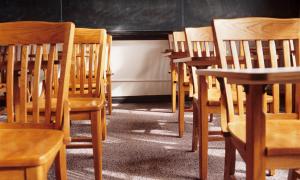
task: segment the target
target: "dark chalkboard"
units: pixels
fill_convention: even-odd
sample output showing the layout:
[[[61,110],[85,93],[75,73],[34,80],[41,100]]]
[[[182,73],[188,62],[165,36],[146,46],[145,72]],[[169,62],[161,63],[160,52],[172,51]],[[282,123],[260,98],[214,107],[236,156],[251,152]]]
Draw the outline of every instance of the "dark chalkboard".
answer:
[[[74,21],[77,27],[97,27],[105,28],[115,35],[140,34],[150,37],[156,34],[165,34],[170,31],[181,30],[185,27],[192,26],[208,26],[211,22],[212,18],[226,18],[254,16],[277,17],[283,18],[294,17],[299,17],[300,13],[300,0],[1,0],[0,5],[0,21],[33,20],[56,21]]]

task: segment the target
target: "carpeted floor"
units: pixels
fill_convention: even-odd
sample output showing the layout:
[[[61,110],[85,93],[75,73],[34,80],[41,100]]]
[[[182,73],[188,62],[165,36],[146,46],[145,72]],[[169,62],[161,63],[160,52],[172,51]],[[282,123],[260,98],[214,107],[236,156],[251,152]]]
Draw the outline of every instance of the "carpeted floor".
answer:
[[[103,178],[115,180],[130,179],[146,179],[150,180],[157,179],[197,179],[198,175],[198,152],[191,152],[192,113],[185,113],[185,134],[183,138],[177,138],[177,119],[178,113],[170,113],[170,104],[149,104],[114,104],[113,116],[107,116],[108,126],[108,138],[103,144]],[[87,180],[94,179],[93,168],[92,149],[71,150],[67,150],[67,156],[68,178],[72,180]],[[223,175],[224,157],[224,142],[209,142],[209,175],[208,179],[214,180],[222,179]],[[77,122],[72,124],[72,133],[78,135],[89,135],[90,131],[89,121],[84,121],[79,123]],[[236,166],[236,176],[242,180],[245,176],[245,164],[239,157]],[[287,174],[286,171],[276,171],[276,175],[266,179],[286,179]],[[213,123],[210,124],[210,128],[217,128],[218,121],[218,117],[215,116]],[[53,168],[49,174],[49,179],[55,179]]]

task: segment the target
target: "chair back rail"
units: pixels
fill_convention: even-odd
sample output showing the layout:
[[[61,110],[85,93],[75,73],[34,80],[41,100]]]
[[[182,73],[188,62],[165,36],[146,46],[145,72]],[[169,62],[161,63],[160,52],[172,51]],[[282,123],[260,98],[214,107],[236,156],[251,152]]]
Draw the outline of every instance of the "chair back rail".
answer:
[[[50,125],[52,127],[61,128],[63,112],[63,103],[68,95],[69,75],[71,60],[71,54],[74,35],[74,23],[68,23],[29,22],[23,21],[25,22],[18,22],[0,23],[0,46],[7,46],[7,55],[5,59],[6,63],[6,84],[7,88],[6,92],[6,96],[7,121],[11,123],[40,124]],[[51,119],[51,98],[53,78],[53,67],[55,54],[57,53],[57,44],[63,44],[62,55],[60,63],[60,72],[59,87],[57,95],[56,116]],[[40,82],[42,77],[44,77],[46,82],[45,99],[45,118],[41,118],[40,113],[39,105],[38,103],[41,89]],[[45,47],[44,44],[49,44],[50,48],[49,59],[45,62],[47,65],[46,74],[43,74],[42,65],[43,61],[42,59],[43,51]],[[32,111],[32,116],[29,116],[27,112],[27,105],[30,100],[33,104]],[[31,85],[33,87],[32,96],[27,96]],[[35,54],[31,58],[29,54]],[[34,80],[29,83],[30,78]],[[31,67],[32,62],[34,65]]]
[[[300,25],[300,19],[286,19],[264,18],[242,18],[238,19],[232,19],[228,20],[218,19],[213,22],[216,41],[222,68],[246,69],[257,68],[265,68],[270,67],[274,68],[281,67],[292,67],[299,66],[300,59],[299,52],[299,47],[300,33],[299,29]],[[264,110],[269,116],[278,114],[281,118],[281,114],[295,114],[299,119],[299,96],[297,93],[293,93],[294,91],[298,92],[300,89],[299,85],[286,84],[282,87],[278,84],[273,84],[267,91],[273,102],[269,110],[267,112],[267,95],[264,96]],[[236,115],[240,116],[244,116],[245,113],[243,101],[243,92],[244,88],[240,85],[236,85],[237,90],[237,94],[239,101],[238,112],[235,112],[233,106],[232,92],[230,86],[225,83],[225,87],[229,117],[229,121],[232,121]],[[244,63],[241,62],[237,52],[244,54]],[[228,62],[228,51],[234,62]],[[282,102],[284,102],[283,108],[281,108]]]

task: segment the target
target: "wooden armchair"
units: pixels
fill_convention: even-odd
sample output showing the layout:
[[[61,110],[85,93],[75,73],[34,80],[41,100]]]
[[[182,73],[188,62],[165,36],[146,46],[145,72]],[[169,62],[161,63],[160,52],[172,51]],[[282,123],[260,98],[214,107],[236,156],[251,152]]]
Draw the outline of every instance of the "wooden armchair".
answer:
[[[222,94],[221,107],[226,107],[227,118],[222,118],[222,126],[225,138],[225,162],[224,179],[230,179],[234,175],[235,165],[235,149],[237,149],[246,163],[246,179],[265,179],[265,170],[282,168],[287,169],[295,169],[300,167],[300,140],[299,101],[299,84],[290,84],[293,83],[299,83],[299,68],[295,68],[300,62],[299,46],[300,38],[299,34],[300,20],[296,19],[249,18],[242,18],[241,19],[215,20],[213,22],[216,39],[222,70],[202,70],[198,72],[201,75],[211,75],[219,77],[227,77],[228,79],[221,79]],[[244,64],[241,63],[237,55],[237,42],[242,42],[245,59]],[[234,108],[232,94],[232,85],[233,83],[237,90],[239,104],[236,111]],[[273,97],[273,104],[269,112],[266,107],[267,101],[266,95],[269,88]],[[257,61],[252,60],[249,43],[254,42],[257,53]],[[229,50],[223,45],[228,42],[233,60],[233,62],[229,62],[225,52]],[[269,51],[270,59],[264,58],[263,46],[266,46]],[[276,47],[282,43],[283,50],[283,54],[278,56]],[[205,77],[200,76],[200,86],[206,86]],[[246,107],[243,106],[243,92],[246,91]],[[295,44],[295,52],[291,51],[291,44]],[[199,93],[205,93],[204,89],[200,88]],[[289,177],[293,178],[294,173],[292,170]],[[206,95],[203,96],[206,98],[198,100],[201,101],[207,99]],[[284,88],[280,88],[279,84],[283,84]],[[200,112],[207,111],[203,107]]]
[[[198,94],[198,79],[195,73],[196,69],[216,68],[218,64],[216,57],[215,48],[213,42],[213,33],[211,27],[203,27],[199,28],[185,28],[185,30],[187,41],[189,53],[189,57],[186,63],[190,68],[189,68],[193,81],[194,92],[193,99],[193,130],[192,147],[192,151],[197,150],[198,138],[199,133],[198,126],[200,120],[199,113],[199,109],[200,105],[198,104],[199,100],[197,99],[202,96]],[[221,113],[220,108],[220,96],[221,94],[219,85],[216,79],[212,77],[207,77],[208,87],[208,99],[207,103],[203,104],[207,108],[207,112],[210,116],[212,120],[213,113]],[[223,138],[219,136],[222,135],[221,131],[209,131],[208,135],[213,135],[207,138],[210,141],[223,140]],[[221,116],[226,116],[226,114],[221,114]],[[200,139],[202,139],[202,134],[200,134]],[[201,116],[204,118],[205,115]]]
[[[68,121],[63,121],[63,107],[68,95],[69,79],[71,61],[72,47],[74,35],[74,24],[68,23],[28,22],[22,22],[0,23],[0,45],[8,47],[5,67],[6,79],[6,96],[7,122],[0,122],[0,179],[46,179],[48,171],[54,160],[56,164],[56,171],[57,179],[66,179],[66,160],[64,138],[64,128]],[[58,92],[56,98],[55,114],[51,117],[51,96],[53,93],[52,85],[53,81],[53,71],[54,57],[57,52],[57,44],[63,44],[61,63],[60,80]],[[47,70],[43,76],[46,82],[44,108],[45,112],[42,117],[40,113],[40,108],[38,104],[40,89],[39,85],[41,78],[42,64],[46,64]],[[49,60],[43,63],[42,59],[43,44],[49,44],[50,48]],[[34,78],[33,85],[35,88],[29,100],[27,95],[28,91],[28,81],[32,75]],[[31,70],[28,55],[35,43],[35,57],[31,61],[34,66],[32,68],[33,74],[27,74]],[[32,111],[28,115],[28,101],[33,101],[33,106]],[[18,47],[21,51],[17,52]]]
[[[176,84],[177,84],[178,90],[178,108],[179,114],[178,112],[179,137],[182,137],[184,132],[184,111],[186,110],[187,111],[191,109],[185,109],[185,96],[187,92],[189,96],[189,97],[193,97],[193,85],[192,81],[190,77],[188,68],[185,62],[178,61],[178,59],[182,59],[183,58],[188,57],[188,50],[187,43],[184,31],[181,32],[173,32],[174,44],[174,54],[172,63],[176,66],[177,64],[177,76],[178,82],[176,81],[171,83],[176,83],[174,88],[173,86],[172,88],[172,92],[177,89],[176,88]]]

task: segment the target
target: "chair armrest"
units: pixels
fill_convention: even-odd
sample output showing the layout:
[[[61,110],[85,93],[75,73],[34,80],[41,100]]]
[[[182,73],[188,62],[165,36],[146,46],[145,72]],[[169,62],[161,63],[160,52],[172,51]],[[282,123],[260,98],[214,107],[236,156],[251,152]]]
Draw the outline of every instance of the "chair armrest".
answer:
[[[185,63],[190,61],[193,59],[190,57],[184,57],[186,58],[182,58],[174,59],[173,62],[176,63]]]

